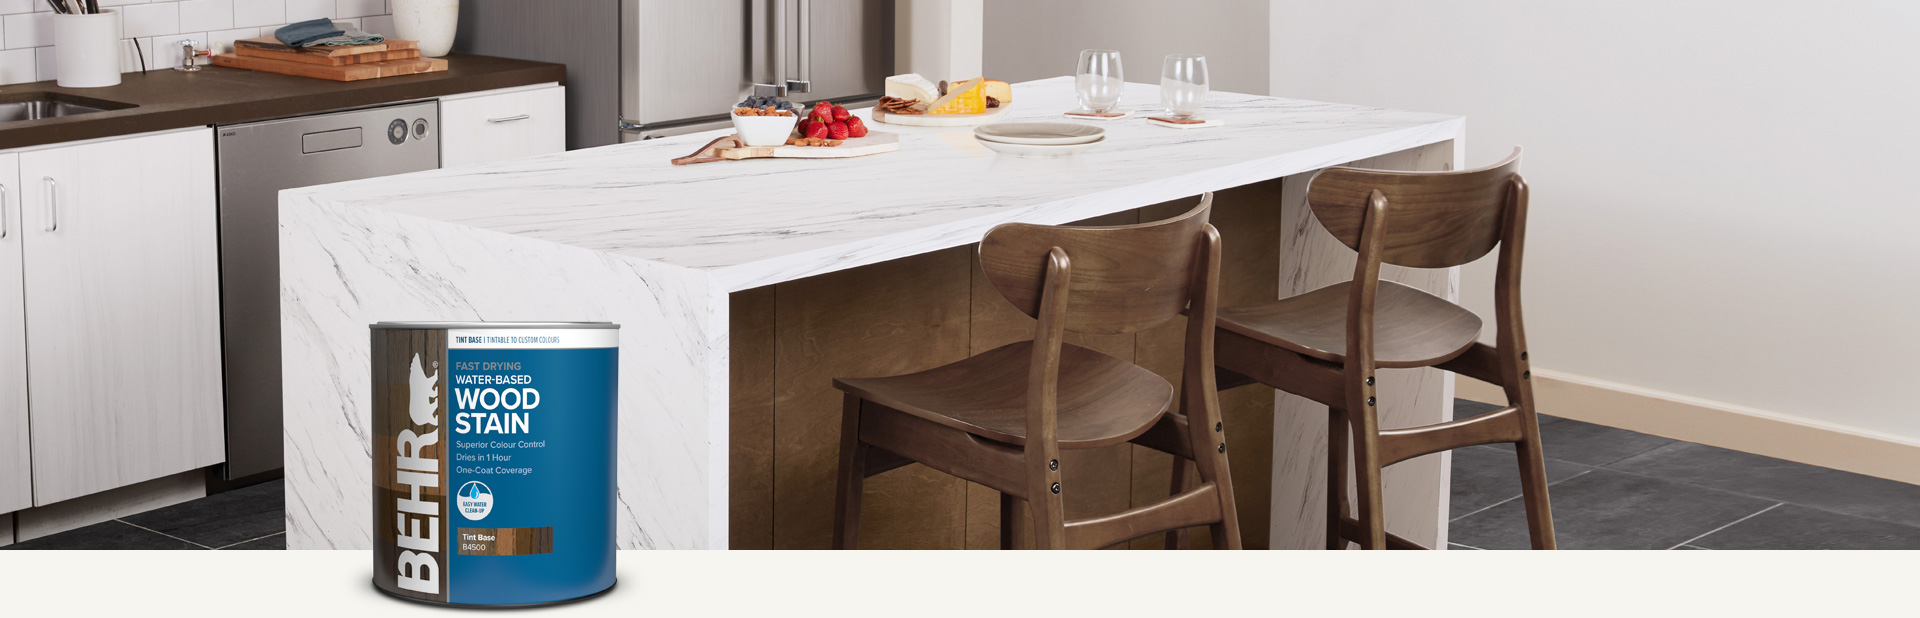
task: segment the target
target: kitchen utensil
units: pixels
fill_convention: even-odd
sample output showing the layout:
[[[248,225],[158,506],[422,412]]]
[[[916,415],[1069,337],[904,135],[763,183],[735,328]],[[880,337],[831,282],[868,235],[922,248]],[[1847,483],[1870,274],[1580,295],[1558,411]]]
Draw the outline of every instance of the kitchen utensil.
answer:
[[[791,135],[799,117],[795,115],[781,116],[747,116],[733,115],[733,122],[737,135],[746,146],[755,147],[772,147],[783,146]]]
[[[976,139],[977,142],[988,149],[1003,155],[1020,158],[1061,158],[1079,155],[1104,142],[1104,137],[1098,140],[1085,143],[1065,145],[1047,145],[1015,144]]]
[[[1097,113],[1109,112],[1117,106],[1124,83],[1120,53],[1115,50],[1090,49],[1080,52],[1075,84],[1082,111]]]
[[[229,54],[213,56],[213,65],[337,81],[354,81],[443,71],[447,70],[448,61],[440,58],[424,58],[335,66],[283,61]]]
[[[1161,83],[1161,102],[1166,108],[1166,115],[1179,119],[1189,119],[1199,114],[1209,90],[1208,70],[1205,56],[1197,54],[1170,54],[1164,59]]]
[[[693,154],[672,160],[672,164],[676,165],[756,158],[810,158],[815,159],[859,157],[895,151],[900,147],[898,134],[888,132],[872,131],[867,137],[844,140],[839,147],[806,147],[785,145],[768,147],[747,146],[738,135],[728,135],[708,143]]]
[[[1012,104],[1008,103],[996,108],[991,108],[980,114],[892,114],[879,109],[872,110],[871,115],[872,121],[907,126],[938,127],[956,127],[981,125],[996,122],[1006,114]]]
[[[1055,122],[1020,122],[991,124],[977,127],[972,131],[979,140],[1011,144],[1048,145],[1070,145],[1087,143],[1104,139],[1105,128],[1082,124]]]

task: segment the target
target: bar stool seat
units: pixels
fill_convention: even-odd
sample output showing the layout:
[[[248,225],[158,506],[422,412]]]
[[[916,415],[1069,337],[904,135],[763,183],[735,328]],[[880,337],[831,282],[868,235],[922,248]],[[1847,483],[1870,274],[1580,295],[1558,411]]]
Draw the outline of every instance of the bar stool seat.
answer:
[[[1473,346],[1483,325],[1479,317],[1467,309],[1423,291],[1383,279],[1378,284],[1374,321],[1374,362],[1378,368],[1412,368],[1432,366],[1457,357]],[[1269,304],[1221,309],[1218,314],[1218,324],[1221,329],[1313,358],[1336,363],[1345,363],[1351,282],[1343,282]]]
[[[999,442],[1024,446],[1027,441],[1028,380],[1033,342],[1023,340],[948,365],[913,374],[874,378],[835,378],[835,387],[865,400],[948,427]],[[1061,449],[1095,448],[1125,442],[1146,432],[1169,410],[1174,395],[1171,383],[1143,367],[1096,351],[1062,343],[1058,391],[1058,438]]]

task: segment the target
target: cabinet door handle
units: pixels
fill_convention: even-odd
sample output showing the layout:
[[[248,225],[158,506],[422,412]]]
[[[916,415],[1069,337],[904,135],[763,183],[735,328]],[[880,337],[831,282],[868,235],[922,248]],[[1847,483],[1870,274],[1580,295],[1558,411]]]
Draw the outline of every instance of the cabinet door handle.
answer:
[[[10,196],[5,185],[0,185],[0,239],[6,238],[9,231],[7,221],[7,203]]]
[[[58,215],[57,182],[51,176],[43,178],[47,191],[47,211],[48,221],[44,231],[55,233],[58,229]]]
[[[512,122],[530,119],[532,117],[528,114],[522,114],[518,115],[498,118],[490,118],[487,122],[494,123],[503,123]]]

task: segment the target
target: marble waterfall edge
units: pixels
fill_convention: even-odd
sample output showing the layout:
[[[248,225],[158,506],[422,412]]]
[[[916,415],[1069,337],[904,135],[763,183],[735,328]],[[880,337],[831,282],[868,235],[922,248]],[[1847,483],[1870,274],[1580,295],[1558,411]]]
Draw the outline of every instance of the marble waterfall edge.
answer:
[[[726,293],[714,291],[706,275],[697,271],[372,209],[333,206],[308,194],[289,192],[282,196],[280,227],[288,549],[370,549],[371,395],[368,324],[384,320],[600,320],[621,325],[617,540],[620,549],[725,548],[726,472]]]

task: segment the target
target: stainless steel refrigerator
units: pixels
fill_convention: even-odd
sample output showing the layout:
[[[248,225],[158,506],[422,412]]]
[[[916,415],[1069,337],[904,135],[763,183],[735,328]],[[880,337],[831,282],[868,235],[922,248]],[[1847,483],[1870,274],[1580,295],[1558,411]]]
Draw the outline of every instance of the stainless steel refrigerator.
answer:
[[[878,99],[894,66],[895,0],[558,0],[538,2],[463,1],[459,51],[568,64],[569,148],[583,148],[725,127],[731,107],[752,94],[778,93],[799,104],[823,100],[842,102]]]

